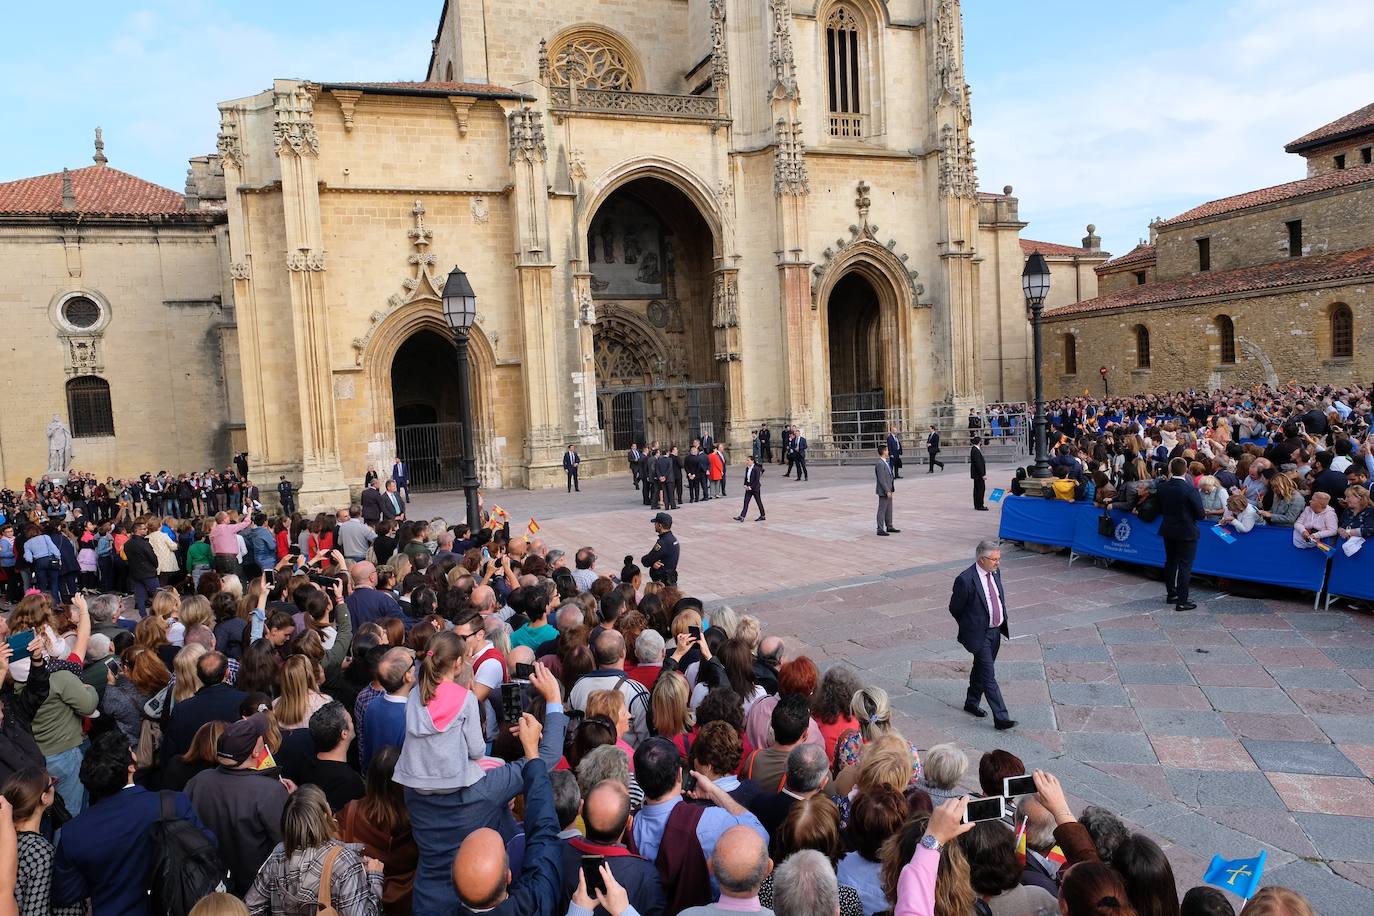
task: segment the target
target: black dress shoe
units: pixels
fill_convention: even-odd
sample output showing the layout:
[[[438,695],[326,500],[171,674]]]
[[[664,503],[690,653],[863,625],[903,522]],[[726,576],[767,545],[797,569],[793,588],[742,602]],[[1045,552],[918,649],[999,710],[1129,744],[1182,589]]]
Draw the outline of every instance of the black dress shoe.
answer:
[[[988,507],[982,506],[978,506],[974,508],[977,511],[989,511]]]
[[[886,529],[888,533],[900,533],[900,529],[893,527],[889,527]]]
[[[877,536],[889,536],[888,532],[884,530],[880,529],[876,531]]]
[[[734,519],[738,522],[742,522],[745,520],[743,516],[738,516]]]
[[[1009,719],[1007,720],[995,720],[994,725],[996,730],[1008,730],[1013,728],[1018,724],[1016,720]]]
[[[966,705],[962,708],[965,712],[977,718],[983,718],[987,716],[987,712],[980,708]]]
[[[1197,606],[1194,602],[1179,603],[1175,607],[1175,611],[1182,612],[1196,610]]]
[[[762,521],[766,521],[766,516],[761,515],[754,520],[757,522]]]

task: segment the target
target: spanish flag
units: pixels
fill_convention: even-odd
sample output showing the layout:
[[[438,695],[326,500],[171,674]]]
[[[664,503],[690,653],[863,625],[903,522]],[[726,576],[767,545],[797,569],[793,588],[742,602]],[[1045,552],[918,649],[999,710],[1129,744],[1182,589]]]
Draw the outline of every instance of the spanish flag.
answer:
[[[509,515],[503,508],[498,505],[493,505],[491,512],[493,517],[498,517],[504,520],[509,520]]]
[[[1015,853],[1018,861],[1022,868],[1025,868],[1027,857],[1027,819],[1023,817],[1017,829],[1015,839]]]
[[[530,535],[537,535],[540,530],[540,527],[536,521],[530,517],[526,532]]]

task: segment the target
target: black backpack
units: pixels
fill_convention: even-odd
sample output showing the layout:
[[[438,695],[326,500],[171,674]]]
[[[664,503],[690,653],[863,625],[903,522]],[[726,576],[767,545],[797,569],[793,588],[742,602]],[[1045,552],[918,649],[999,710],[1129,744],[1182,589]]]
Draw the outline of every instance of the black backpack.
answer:
[[[227,872],[216,846],[199,828],[176,813],[175,792],[162,790],[159,794],[160,806],[159,820],[151,827],[154,858],[150,876],[150,912],[170,916],[186,916],[200,899],[218,890],[223,890]]]

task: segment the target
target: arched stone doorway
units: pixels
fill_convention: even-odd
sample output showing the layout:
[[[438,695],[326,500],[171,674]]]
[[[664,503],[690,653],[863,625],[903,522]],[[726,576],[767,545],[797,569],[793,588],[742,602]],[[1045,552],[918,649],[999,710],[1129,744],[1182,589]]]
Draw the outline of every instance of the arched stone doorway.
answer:
[[[895,288],[876,263],[860,262],[841,272],[825,293],[824,347],[830,430],[838,448],[865,449],[884,441],[890,423],[901,423],[906,400],[903,380],[906,376],[905,357],[901,343],[906,334]]]
[[[726,364],[718,355],[718,324],[713,315],[713,298],[716,289],[715,234],[691,197],[674,184],[660,177],[637,177],[617,187],[602,199],[587,226],[586,267],[596,314],[592,346],[597,392],[597,420],[608,447],[622,451],[632,442],[686,446],[706,430],[719,439],[727,421]]]
[[[430,329],[422,329],[413,334],[400,346],[392,360],[391,387],[397,456],[408,465],[412,492],[456,490],[462,486],[462,420],[456,381],[458,366],[452,338]]]

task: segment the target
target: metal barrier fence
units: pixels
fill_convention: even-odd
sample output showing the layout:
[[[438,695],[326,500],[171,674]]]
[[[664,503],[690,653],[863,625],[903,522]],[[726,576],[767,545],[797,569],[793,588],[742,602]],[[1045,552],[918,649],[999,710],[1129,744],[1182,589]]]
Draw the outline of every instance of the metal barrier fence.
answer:
[[[981,425],[970,429],[968,413],[957,415],[950,409],[918,412],[876,407],[867,409],[831,411],[828,428],[815,436],[808,436],[808,457],[813,460],[845,462],[871,460],[878,446],[886,443],[889,432],[895,425],[907,461],[924,460],[927,436],[933,424],[940,435],[941,460],[966,461],[972,437],[976,434],[983,439],[982,449],[989,460],[1019,460],[1031,454],[1029,416],[1025,410],[990,410],[977,415]]]

